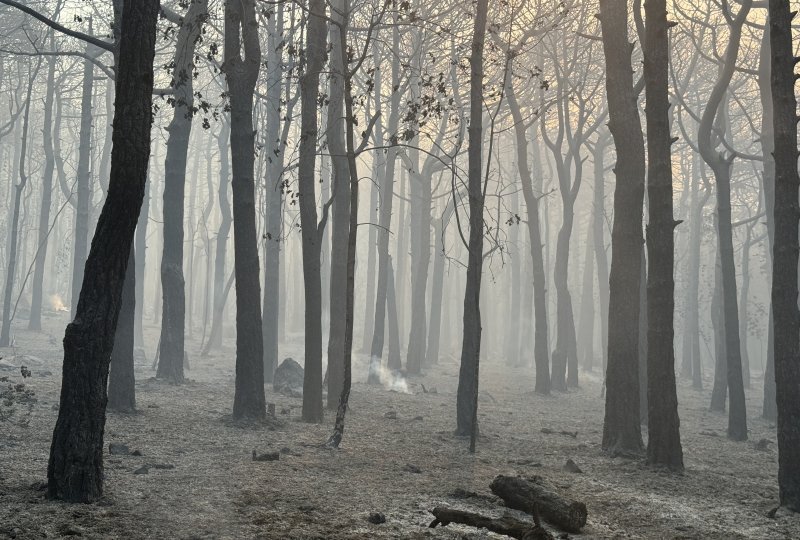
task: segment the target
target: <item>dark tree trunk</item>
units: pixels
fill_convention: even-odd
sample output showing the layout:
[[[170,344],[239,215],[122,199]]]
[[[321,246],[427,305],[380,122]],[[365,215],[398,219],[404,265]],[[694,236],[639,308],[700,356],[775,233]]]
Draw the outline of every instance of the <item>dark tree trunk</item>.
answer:
[[[452,199],[450,197],[440,218],[434,223],[435,249],[431,291],[431,307],[426,355],[427,360],[429,364],[438,363],[440,352],[441,330],[445,264],[446,260],[444,237],[447,225],[452,216],[455,207]]]
[[[469,229],[467,277],[464,301],[463,326],[463,336],[457,396],[457,435],[470,435],[470,450],[474,452],[474,443],[477,433],[477,413],[479,378],[479,365],[481,346],[481,328],[480,297],[483,256],[484,224],[484,195],[482,178],[483,112],[483,53],[487,20],[488,0],[478,0],[473,32],[470,62],[470,106],[468,165]]]
[[[781,505],[795,512],[800,512],[800,400],[796,394],[800,384],[800,313],[798,309],[798,219],[800,212],[798,205],[798,184],[797,109],[794,67],[797,61],[793,56],[792,18],[788,1],[769,0],[769,20],[771,53],[771,87],[774,106],[775,162],[775,230],[772,299],[774,317],[776,394],[778,409],[777,421],[779,461],[778,481]]]
[[[647,150],[648,161],[647,178],[649,222],[647,228],[648,271],[647,276],[647,375],[648,429],[647,463],[677,470],[684,469],[680,436],[675,374],[674,339],[674,229],[677,224],[673,216],[673,195],[671,141],[669,117],[668,78],[669,48],[667,12],[666,0],[645,0],[646,29],[644,46],[645,54],[644,71],[646,96]]]
[[[108,384],[108,408],[120,412],[132,412],[136,409],[135,392],[134,355],[134,325],[136,306],[135,300],[136,280],[135,250],[132,245],[130,253],[124,281],[120,308],[110,363],[110,370]]]
[[[570,500],[557,493],[539,481],[536,476],[531,480],[525,478],[500,475],[493,480],[490,487],[493,493],[502,498],[507,507],[530,513],[536,510],[544,520],[568,532],[579,533],[586,523],[587,517],[586,505],[582,502]]]
[[[594,338],[595,316],[594,287],[594,257],[592,228],[591,221],[587,229],[585,248],[580,310],[578,322],[578,343],[579,361],[583,369],[592,371],[594,363]]]
[[[125,2],[117,72],[111,172],[108,194],[100,216],[86,266],[75,318],[65,331],[63,372],[59,412],[53,436],[48,467],[48,497],[75,502],[91,502],[102,495],[103,445],[108,370],[121,303],[126,271],[135,229],[143,197],[150,149],[150,132],[152,113],[153,66],[158,0],[143,0],[138,2]]]
[[[626,0],[600,0],[600,17],[607,72],[606,83],[609,111],[609,129],[614,139],[617,153],[615,172],[617,180],[614,197],[614,219],[612,231],[612,257],[610,275],[609,315],[608,338],[608,361],[606,373],[606,403],[602,447],[611,454],[640,454],[642,443],[639,413],[638,370],[638,342],[640,270],[642,247],[642,222],[644,187],[644,144],[634,88],[631,64],[631,47],[628,40],[628,8]]]
[[[227,0],[225,6],[225,58],[223,69],[227,80],[230,103],[233,209],[236,303],[236,373],[233,418],[261,419],[265,417],[266,411],[264,388],[260,277],[256,223],[254,168],[255,151],[253,121],[253,97],[260,66],[261,56],[255,7],[255,0]]]
[[[193,0],[181,24],[177,39],[171,84],[174,100],[173,117],[167,129],[168,135],[164,171],[163,236],[161,267],[161,277],[163,300],[157,376],[176,384],[184,382],[183,366],[185,353],[186,291],[183,268],[184,248],[184,212],[187,157],[191,133],[194,101],[193,86],[194,51],[207,14],[207,0]]]
[[[326,17],[324,0],[309,0],[306,34],[306,70],[300,80],[302,112],[298,175],[300,216],[302,243],[303,273],[305,293],[305,362],[302,419],[307,422],[321,422],[323,418],[322,387],[322,344],[321,271],[320,256],[321,232],[325,225],[325,214],[321,223],[317,224],[316,181],[315,168],[318,127],[317,122],[317,105],[320,73],[323,66],[326,44]]]
[[[136,310],[134,326],[135,347],[144,349],[143,323],[144,309],[144,297],[145,263],[150,201],[150,187],[151,183],[149,179],[146,180],[144,197],[137,225],[135,236],[135,250],[136,254],[135,261],[135,306]]]
[[[721,268],[719,256],[719,249],[716,250],[713,294],[711,305],[711,316],[715,342],[715,368],[710,407],[711,411],[725,411],[728,385],[727,380],[727,359],[724,320],[724,315],[722,307],[722,287]]]
[[[594,149],[593,157],[594,163],[594,186],[592,216],[593,230],[593,244],[597,268],[598,288],[600,303],[600,323],[602,351],[602,372],[605,373],[607,364],[608,342],[609,276],[608,261],[604,231],[606,227],[605,216],[605,156],[610,134],[604,130],[600,135]]]

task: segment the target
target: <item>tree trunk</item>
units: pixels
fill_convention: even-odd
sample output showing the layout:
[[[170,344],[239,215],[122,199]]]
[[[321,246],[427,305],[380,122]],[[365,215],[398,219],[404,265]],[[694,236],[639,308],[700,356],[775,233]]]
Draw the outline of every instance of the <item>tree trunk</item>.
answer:
[[[29,77],[23,119],[19,164],[19,183],[14,186],[14,197],[9,245],[4,293],[2,327],[0,331],[0,347],[9,347],[11,343],[10,335],[11,325],[11,305],[16,272],[16,260],[18,251],[20,222],[20,210],[22,194],[27,184],[28,178],[25,167],[27,156],[28,132],[29,124],[31,95],[34,81],[39,69],[41,58],[39,59],[34,70],[29,63]]]
[[[52,203],[53,180],[55,165],[53,141],[53,109],[55,89],[55,57],[49,57],[48,62],[47,87],[44,105],[43,130],[43,141],[45,160],[42,181],[42,196],[39,216],[37,249],[32,288],[32,295],[31,308],[28,329],[34,331],[41,331],[41,318],[43,299],[43,286],[50,228],[50,214]],[[55,47],[52,31],[50,37],[51,48]]]
[[[447,225],[455,209],[453,199],[450,197],[440,218],[434,223],[435,249],[431,291],[431,308],[427,342],[426,358],[429,364],[437,364],[440,356],[440,349],[442,318],[442,310],[444,282],[444,274],[446,259],[444,237]]]
[[[225,6],[225,60],[223,67],[227,82],[230,102],[232,180],[236,302],[236,371],[233,419],[263,419],[266,415],[263,366],[263,343],[260,299],[261,299],[256,218],[254,170],[255,151],[253,121],[253,97],[260,66],[261,56],[255,7],[255,0],[227,0]]]
[[[503,499],[507,507],[530,513],[537,511],[544,520],[568,532],[579,533],[586,523],[587,517],[587,511],[586,506],[583,502],[575,501],[563,497],[542,483],[538,476],[531,479],[500,475],[493,480],[490,487],[493,493]]]
[[[174,101],[173,117],[167,129],[168,135],[165,162],[163,212],[163,236],[161,266],[161,277],[163,301],[157,376],[176,384],[182,383],[184,379],[183,365],[185,352],[186,292],[183,268],[184,248],[184,215],[187,156],[191,133],[194,101],[193,86],[194,50],[207,15],[207,0],[193,0],[182,22],[177,38],[171,85]]]
[[[470,450],[474,452],[477,433],[477,415],[481,334],[480,294],[483,257],[484,223],[484,198],[482,170],[483,121],[483,55],[488,7],[488,0],[478,0],[473,32],[470,62],[470,105],[468,165],[469,229],[467,279],[465,289],[463,321],[463,336],[457,396],[457,425],[456,434],[461,436],[470,435]]]
[[[537,394],[549,395],[551,387],[549,356],[547,307],[546,292],[546,277],[543,250],[543,240],[540,225],[539,204],[541,193],[534,193],[533,179],[528,164],[528,144],[521,112],[516,97],[513,84],[508,84],[506,93],[509,107],[514,121],[517,156],[517,165],[520,175],[521,185],[527,213],[527,226],[531,250],[531,258],[533,274],[535,391]],[[532,137],[536,137],[536,128],[531,130]],[[537,163],[538,156],[534,156],[534,163]],[[538,154],[538,145],[533,151]]]
[[[320,73],[322,69],[326,47],[326,17],[324,0],[309,0],[306,34],[306,70],[300,81],[302,109],[298,175],[300,216],[302,239],[303,273],[305,293],[305,361],[302,417],[305,422],[321,422],[323,418],[322,387],[322,329],[320,244],[326,216],[323,215],[322,223],[317,224],[316,187],[316,175],[315,170],[318,127],[317,122],[317,105]]]
[[[684,469],[680,436],[675,374],[674,339],[674,229],[678,223],[673,218],[672,141],[670,131],[668,86],[669,42],[666,0],[645,0],[646,29],[644,46],[645,54],[644,71],[646,98],[647,150],[648,161],[647,178],[648,202],[647,249],[648,261],[647,284],[647,375],[648,429],[647,463],[677,470]]]
[[[611,454],[640,454],[642,446],[639,412],[638,371],[639,295],[629,293],[639,290],[641,277],[642,223],[645,168],[644,161],[644,145],[631,66],[631,47],[628,41],[628,8],[626,0],[600,0],[600,17],[607,72],[606,83],[609,112],[609,129],[614,139],[617,155],[615,171],[617,180],[614,197],[614,219],[612,231],[612,257],[609,281],[609,314],[608,337],[608,362],[606,372],[606,400],[602,447]]]
[[[605,155],[610,137],[608,131],[602,131],[594,148],[593,158],[594,162],[594,184],[592,218],[593,245],[597,268],[598,288],[600,304],[600,320],[602,359],[602,373],[606,372],[608,347],[609,293],[609,279],[608,258],[606,250],[605,231],[606,227],[605,216]]]
[[[329,92],[326,140],[331,157],[332,173],[332,207],[329,304],[329,330],[327,352],[327,408],[336,410],[342,390],[344,371],[345,335],[347,298],[346,300],[350,209],[349,165],[344,139],[344,90],[345,66],[342,56],[338,53],[342,42],[347,38],[340,31],[345,0],[331,0],[331,17],[335,24],[329,26],[331,52],[329,62]]]
[[[81,110],[77,176],[77,196],[75,208],[75,215],[71,306],[71,315],[75,318],[79,295],[81,291],[88,248],[91,189],[91,153],[93,80],[94,64],[86,59],[83,66],[83,82],[82,87]],[[95,48],[87,44],[85,54],[90,55],[95,55]],[[92,34],[92,20],[90,16],[89,21],[89,34]]]
[[[728,385],[727,380],[727,359],[722,294],[722,282],[719,249],[717,248],[716,252],[713,295],[711,305],[711,315],[715,341],[715,365],[714,378],[711,398],[710,411],[724,411],[726,407],[726,402]]]
[[[125,2],[117,72],[111,174],[109,189],[86,264],[86,269],[74,320],[67,327],[64,340],[64,360],[59,412],[53,436],[48,467],[48,497],[74,502],[90,502],[102,496],[103,458],[103,434],[105,418],[107,377],[129,256],[144,191],[150,147],[150,131],[152,115],[153,66],[158,8],[158,0]]]
[[[594,290],[594,258],[592,226],[590,222],[587,232],[585,247],[580,310],[578,325],[578,332],[579,360],[582,367],[588,371],[592,371],[594,362],[594,337],[595,315]]]
[[[135,253],[132,245],[126,270],[122,293],[121,304],[110,362],[110,370],[108,384],[108,408],[120,412],[134,412],[136,407],[135,394],[134,356],[134,335],[136,275]]]
[[[150,202],[150,187],[151,183],[148,177],[145,186],[145,193],[138,221],[135,236],[135,250],[136,254],[135,261],[135,307],[136,311],[134,325],[134,329],[135,347],[143,349],[144,345],[143,327],[144,299],[145,262]]]
[[[788,1],[769,0],[769,19],[771,54],[771,87],[774,106],[773,116],[775,141],[775,230],[772,299],[774,318],[776,395],[778,407],[777,421],[779,461],[778,480],[781,505],[795,512],[800,512],[800,400],[796,394],[800,384],[800,344],[797,339],[800,328],[800,313],[798,309],[798,219],[800,212],[798,202],[800,178],[798,174],[797,115],[794,66],[797,60],[793,57],[792,18]]]

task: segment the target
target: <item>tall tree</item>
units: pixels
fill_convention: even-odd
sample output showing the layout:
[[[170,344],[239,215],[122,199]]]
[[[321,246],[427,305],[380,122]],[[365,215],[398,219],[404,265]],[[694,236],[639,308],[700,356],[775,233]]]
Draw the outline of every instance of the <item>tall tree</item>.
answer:
[[[484,205],[485,199],[482,172],[483,121],[483,83],[484,74],[483,55],[488,14],[488,0],[478,0],[475,15],[470,58],[470,112],[468,132],[468,179],[469,225],[467,276],[464,301],[463,326],[463,336],[457,396],[457,435],[471,435],[470,448],[474,452],[477,433],[477,414],[481,336],[480,296],[483,258],[484,222]]]
[[[674,337],[674,229],[677,224],[673,216],[673,197],[671,139],[670,131],[668,85],[669,42],[666,0],[645,0],[646,27],[644,45],[644,73],[646,97],[647,145],[648,166],[647,171],[648,208],[647,245],[648,260],[647,285],[647,382],[648,428],[647,462],[651,465],[661,465],[678,470],[684,469],[680,439],[675,376]]]
[[[255,153],[253,121],[253,98],[261,61],[261,54],[254,0],[227,0],[225,6],[225,57],[223,68],[227,80],[230,103],[233,212],[236,296],[236,372],[233,417],[261,419],[266,415],[263,368],[263,339],[260,301],[261,297],[255,207],[254,161]]]
[[[734,440],[747,440],[746,409],[742,375],[738,319],[737,293],[731,215],[731,172],[736,153],[727,155],[716,148],[722,141],[720,136],[712,132],[735,70],[740,47],[742,29],[752,5],[752,0],[743,0],[735,17],[728,12],[729,6],[724,7],[729,27],[728,41],[723,58],[723,64],[702,116],[698,131],[698,147],[701,155],[713,172],[717,186],[717,221],[722,284],[722,304],[727,366],[727,382],[730,400],[728,431],[728,437]]]
[[[614,170],[617,180],[614,196],[614,220],[612,230],[612,257],[609,281],[608,354],[606,374],[606,398],[602,448],[612,454],[640,454],[642,449],[639,409],[638,351],[639,295],[634,292],[640,291],[642,247],[642,226],[645,170],[644,155],[644,144],[631,65],[632,46],[628,39],[628,4],[626,0],[600,0],[600,19],[606,68],[606,86],[609,114],[609,129],[615,142],[617,161]]]
[[[798,173],[797,108],[794,67],[798,61],[793,55],[792,20],[795,14],[790,11],[789,0],[769,0],[769,23],[771,54],[771,89],[773,104],[775,179],[775,237],[773,250],[772,301],[774,317],[776,398],[778,407],[777,421],[779,461],[778,479],[780,504],[795,512],[800,512],[800,402],[797,392],[800,387],[800,314],[798,307],[798,254],[800,250],[798,239],[798,221],[800,210],[798,203],[800,180]]]
[[[168,136],[164,170],[163,237],[161,265],[161,279],[163,295],[159,360],[157,375],[175,383],[183,383],[184,344],[186,303],[186,296],[183,266],[184,242],[184,213],[187,158],[194,110],[194,93],[193,89],[195,48],[207,15],[208,0],[192,0],[185,16],[175,21],[180,27],[177,38],[170,86],[172,90],[173,116],[167,129]]]
[[[302,243],[303,274],[305,293],[305,360],[302,419],[307,422],[320,422],[323,418],[322,387],[322,347],[321,266],[320,259],[321,237],[327,217],[327,207],[323,209],[323,219],[317,223],[316,180],[315,171],[318,129],[317,120],[319,80],[324,61],[326,46],[326,12],[324,0],[309,0],[306,31],[306,60],[305,71],[300,79],[301,97],[301,116],[298,175],[300,216]]]
[[[143,197],[150,149],[150,130],[152,115],[153,66],[159,0],[143,0],[124,4],[117,71],[111,173],[108,193],[99,220],[87,261],[75,318],[67,327],[64,340],[64,360],[59,412],[53,436],[48,467],[48,493],[50,497],[75,502],[91,502],[102,495],[103,463],[103,435],[105,419],[107,377],[131,245]]]

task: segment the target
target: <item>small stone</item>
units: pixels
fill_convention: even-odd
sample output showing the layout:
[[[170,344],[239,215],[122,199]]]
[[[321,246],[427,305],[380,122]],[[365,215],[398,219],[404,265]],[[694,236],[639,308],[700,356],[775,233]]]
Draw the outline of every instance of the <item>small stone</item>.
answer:
[[[386,518],[384,514],[379,512],[373,512],[369,514],[368,519],[369,522],[376,525],[386,523]]]
[[[275,461],[279,460],[280,456],[280,452],[271,452],[262,454],[258,454],[254,449],[252,452],[252,460],[262,462],[271,461]]]
[[[422,472],[420,468],[418,466],[411,464],[406,464],[403,469],[406,473],[407,472],[418,474]]]
[[[171,464],[150,464],[150,467],[152,467],[156,469],[167,470],[175,469],[175,465]]]
[[[415,416],[412,420],[413,421],[423,421],[424,419],[424,417],[420,415],[419,416]]]
[[[135,470],[133,474],[136,475],[141,475],[148,474],[149,472],[149,467],[146,465]]]
[[[581,473],[583,472],[578,466],[572,459],[568,459],[565,464],[563,468],[564,471],[572,473]]]
[[[138,450],[134,450],[129,454],[132,456],[141,456],[143,455],[141,451],[137,449]]]
[[[109,453],[112,455],[130,455],[130,450],[128,446],[123,444],[117,443],[111,443],[109,446]]]
[[[769,450],[769,446],[773,442],[767,439],[763,438],[762,437],[755,445],[756,450],[765,451]]]
[[[397,415],[396,411],[389,411],[384,414],[384,416],[385,418],[390,419],[397,419]]]

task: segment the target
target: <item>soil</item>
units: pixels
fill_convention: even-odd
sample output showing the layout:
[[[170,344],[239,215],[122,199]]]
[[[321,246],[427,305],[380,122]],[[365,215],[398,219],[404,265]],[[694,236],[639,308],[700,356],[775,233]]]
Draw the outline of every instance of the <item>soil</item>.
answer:
[[[767,514],[777,506],[777,457],[775,425],[760,419],[761,381],[747,391],[750,440],[739,443],[726,439],[727,416],[708,411],[711,380],[701,393],[682,381],[678,383],[686,473],[679,475],[646,468],[640,459],[608,458],[600,449],[603,415],[602,380],[598,372],[581,374],[581,389],[546,397],[534,394],[531,370],[507,367],[498,359],[485,359],[481,372],[480,427],[477,454],[469,454],[467,441],[454,436],[457,359],[444,358],[423,377],[407,380],[408,393],[364,385],[367,357],[354,358],[355,379],[342,447],[337,451],[321,448],[331,431],[335,414],[331,411],[320,426],[300,422],[301,399],[276,394],[269,386],[266,400],[276,405],[276,419],[260,424],[239,425],[230,420],[234,383],[233,339],[215,356],[200,358],[198,339],[188,343],[191,366],[186,385],[174,386],[154,379],[151,365],[157,329],[148,328],[147,358],[140,358],[136,366],[137,414],[108,413],[106,429],[105,496],[97,503],[79,506],[46,500],[43,491],[52,429],[57,415],[64,314],[49,314],[43,335],[16,329],[15,347],[3,350],[0,375],[18,375],[13,366],[26,365],[33,373],[26,381],[38,397],[26,428],[10,422],[0,423],[0,538],[49,538],[71,536],[109,538],[494,538],[498,535],[454,525],[429,530],[432,508],[443,504],[500,518],[505,512],[530,521],[530,516],[506,509],[488,488],[496,474],[541,475],[567,496],[586,502],[589,518],[580,538],[800,538],[800,515]],[[301,336],[292,336],[281,355],[302,360]],[[134,455],[108,454],[109,443],[125,444]],[[281,453],[278,460],[253,461],[255,454]],[[372,524],[369,519],[374,512],[385,515],[385,523]],[[583,472],[563,470],[569,459]],[[402,380],[391,386],[403,390]]]

